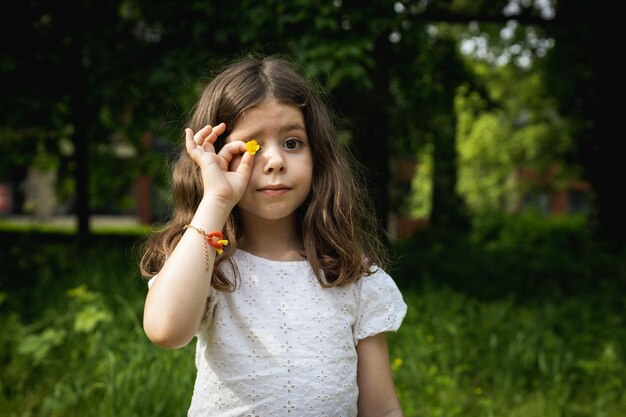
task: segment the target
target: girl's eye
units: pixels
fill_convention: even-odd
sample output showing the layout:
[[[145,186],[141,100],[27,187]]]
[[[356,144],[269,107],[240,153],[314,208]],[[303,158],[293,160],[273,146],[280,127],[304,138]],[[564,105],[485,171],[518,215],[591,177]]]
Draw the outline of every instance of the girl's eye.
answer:
[[[303,144],[301,140],[295,138],[291,138],[286,140],[283,144],[284,149],[293,150],[301,148]]]

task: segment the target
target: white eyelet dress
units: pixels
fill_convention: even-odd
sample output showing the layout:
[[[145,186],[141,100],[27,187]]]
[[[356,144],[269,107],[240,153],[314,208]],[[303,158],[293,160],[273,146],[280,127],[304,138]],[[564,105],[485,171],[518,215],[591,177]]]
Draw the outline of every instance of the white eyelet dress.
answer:
[[[356,373],[357,367],[356,346],[360,339],[380,333],[398,329],[406,313],[407,307],[398,288],[389,275],[380,270],[349,285],[335,288],[322,288],[307,261],[273,261],[239,250],[233,255],[241,275],[235,293],[212,291],[206,316],[197,334],[196,362],[197,376],[188,416],[219,417],[242,416],[356,416],[358,392]]]

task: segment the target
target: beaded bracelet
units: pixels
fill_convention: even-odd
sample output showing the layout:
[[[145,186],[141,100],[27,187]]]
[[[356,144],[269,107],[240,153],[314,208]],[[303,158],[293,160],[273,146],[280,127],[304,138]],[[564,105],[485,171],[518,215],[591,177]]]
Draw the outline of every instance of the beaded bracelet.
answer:
[[[208,233],[201,229],[189,224],[183,226],[183,231],[189,228],[194,230],[200,234],[203,238],[202,242],[203,246],[203,251],[205,259],[205,270],[208,271],[209,267],[209,257],[208,248],[207,244],[214,247],[218,255],[223,252],[223,247],[230,243],[224,237],[223,233],[219,231],[213,232]]]

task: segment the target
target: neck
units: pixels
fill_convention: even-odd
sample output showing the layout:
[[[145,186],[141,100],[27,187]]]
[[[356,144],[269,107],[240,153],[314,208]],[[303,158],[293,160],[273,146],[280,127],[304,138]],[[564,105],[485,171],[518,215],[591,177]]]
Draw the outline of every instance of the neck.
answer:
[[[295,215],[282,219],[274,220],[263,219],[247,213],[242,214],[241,218],[243,228],[245,231],[244,236],[241,242],[241,249],[261,257],[276,260],[300,260],[304,259],[304,250],[302,240],[297,227]]]

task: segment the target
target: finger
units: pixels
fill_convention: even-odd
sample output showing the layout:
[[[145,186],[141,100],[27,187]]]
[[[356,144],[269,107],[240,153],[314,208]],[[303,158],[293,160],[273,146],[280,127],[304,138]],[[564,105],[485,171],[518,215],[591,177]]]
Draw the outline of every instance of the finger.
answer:
[[[196,143],[194,139],[194,133],[191,128],[186,128],[185,131],[185,143],[186,149],[189,154],[196,148]]]
[[[245,152],[242,157],[240,164],[237,167],[235,172],[240,174],[247,180],[249,179],[251,174],[254,161],[254,155],[249,153],[250,152]]]
[[[226,130],[226,124],[224,123],[220,123],[220,124],[214,127],[213,127],[211,132],[205,139],[205,144],[207,140],[210,144],[214,144],[217,140],[220,135]]]
[[[221,123],[216,126],[207,125],[203,128],[196,134],[194,138],[197,144],[201,146],[206,143],[214,144],[217,139],[226,129],[226,123]]]
[[[246,152],[245,143],[241,141],[234,141],[225,144],[221,149],[218,154],[223,159],[228,163],[230,163],[235,155],[239,155]]]
[[[210,125],[206,125],[201,129],[194,135],[194,139],[195,143],[199,146],[203,145],[207,137],[212,133],[213,129],[214,128]]]
[[[219,136],[225,132],[226,128],[226,124],[223,122],[213,128],[213,134],[214,132],[216,136]]]

